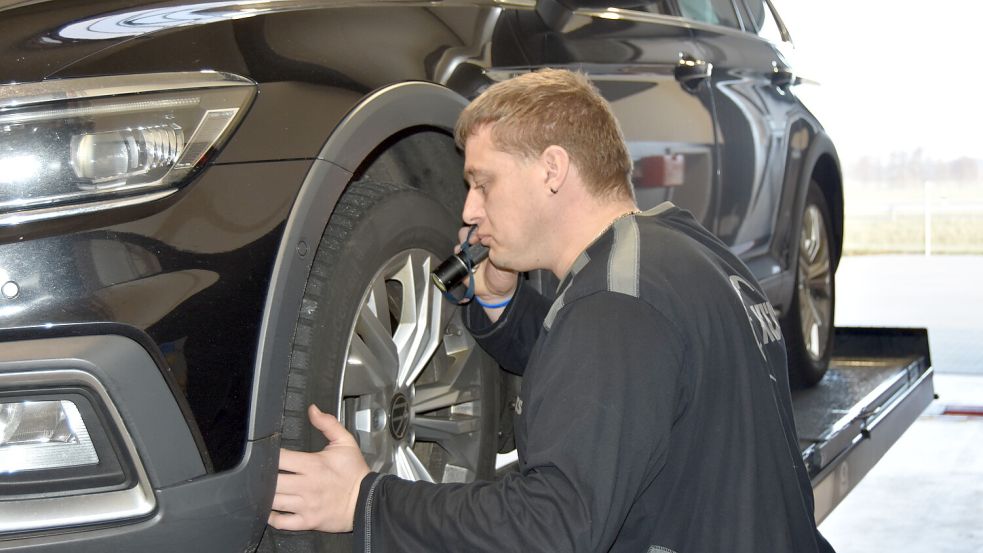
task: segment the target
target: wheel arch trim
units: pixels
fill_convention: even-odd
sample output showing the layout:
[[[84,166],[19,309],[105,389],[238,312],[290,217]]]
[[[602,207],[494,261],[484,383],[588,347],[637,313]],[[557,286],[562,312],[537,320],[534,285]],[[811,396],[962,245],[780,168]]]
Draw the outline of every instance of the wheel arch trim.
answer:
[[[794,237],[790,246],[790,260],[794,260],[798,254],[799,232],[802,222],[802,216],[810,184],[819,172],[825,177],[817,180],[820,188],[826,199],[832,220],[835,246],[834,268],[842,249],[843,229],[843,202],[842,179],[839,161],[834,145],[828,135],[820,130],[816,135],[806,155],[803,171],[798,177],[797,193],[791,228],[795,231],[789,235]]]
[[[786,175],[786,186],[794,191],[787,201],[783,199],[781,210],[791,210],[783,231],[776,231],[776,236],[783,236],[783,241],[775,243],[772,251],[785,265],[785,270],[792,272],[798,255],[799,237],[802,221],[802,216],[811,180],[820,166],[825,165],[839,175],[839,163],[835,148],[831,140],[821,127],[817,128],[810,125],[814,130],[814,134],[805,151],[801,170],[792,175]],[[842,238],[842,178],[838,177],[835,183],[820,183],[829,204],[833,220],[837,253],[840,251]],[[786,306],[791,299],[794,287],[794,278],[789,280],[789,285],[781,291],[781,296],[776,303],[782,306]],[[833,204],[832,199],[839,199],[838,207]]]
[[[453,129],[458,116],[468,101],[457,93],[434,83],[412,81],[398,83],[378,89],[365,97],[350,111],[327,139],[301,186],[285,225],[273,267],[263,311],[252,383],[247,440],[262,439],[280,431],[282,412],[286,395],[291,339],[316,249],[336,204],[361,163],[381,144],[396,133],[416,127],[429,127],[447,130]]]
[[[832,259],[834,272],[842,255],[844,235],[844,203],[843,178],[839,162],[834,151],[827,151],[820,154],[817,158],[810,178],[817,176],[817,182],[827,202],[833,227],[833,245]]]

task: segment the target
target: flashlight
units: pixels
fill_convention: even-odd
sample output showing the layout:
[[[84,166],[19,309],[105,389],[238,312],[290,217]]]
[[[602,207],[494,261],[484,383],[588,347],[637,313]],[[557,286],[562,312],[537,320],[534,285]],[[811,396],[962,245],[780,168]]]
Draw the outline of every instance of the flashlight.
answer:
[[[465,247],[458,253],[448,257],[431,274],[431,278],[435,286],[442,292],[446,292],[461,283],[477,264],[487,258],[489,250],[486,246],[479,243]]]

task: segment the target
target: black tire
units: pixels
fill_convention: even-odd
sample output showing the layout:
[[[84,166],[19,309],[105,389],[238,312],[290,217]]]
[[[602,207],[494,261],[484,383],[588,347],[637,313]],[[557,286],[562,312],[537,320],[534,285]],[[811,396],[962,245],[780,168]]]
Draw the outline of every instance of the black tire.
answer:
[[[326,412],[335,413],[358,438],[372,469],[381,472],[407,472],[414,477],[427,473],[436,481],[465,481],[494,476],[499,383],[497,365],[477,347],[461,322],[460,310],[442,299],[430,282],[429,270],[452,250],[460,219],[434,198],[415,188],[362,180],[352,184],[339,201],[316,252],[294,334],[283,422],[282,447],[311,452],[325,447],[325,439],[308,421],[306,407],[313,402]],[[294,552],[350,552],[350,536],[303,532],[283,532],[268,528],[259,551]],[[399,345],[409,329],[421,331],[422,344],[437,342],[432,356],[422,352],[419,363],[403,363]],[[427,312],[422,325],[407,313],[408,303],[438,308]],[[458,424],[442,441],[433,421]],[[454,400],[447,394],[437,395],[443,383],[455,389]],[[402,419],[397,404],[402,400],[413,416]],[[413,379],[400,369],[423,367]],[[406,374],[405,385],[398,384],[400,374]],[[385,304],[372,300],[385,294]],[[393,376],[393,382],[380,382],[387,376]],[[394,267],[403,267],[391,278]],[[388,344],[381,330],[388,332]],[[407,421],[408,427],[393,421]]]
[[[825,198],[816,182],[811,181],[808,192],[799,233],[799,253],[797,258],[795,290],[787,313],[781,322],[788,350],[790,387],[799,389],[814,386],[822,379],[828,368],[833,349],[834,335],[835,281],[834,276],[832,228],[830,212]]]

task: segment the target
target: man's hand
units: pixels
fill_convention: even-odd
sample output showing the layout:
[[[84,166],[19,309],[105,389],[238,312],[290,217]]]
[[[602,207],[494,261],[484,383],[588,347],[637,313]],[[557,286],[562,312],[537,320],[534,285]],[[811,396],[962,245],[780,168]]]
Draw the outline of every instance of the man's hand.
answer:
[[[370,471],[354,438],[335,417],[322,412],[312,404],[308,411],[311,422],[330,442],[321,452],[309,453],[281,449],[278,477],[272,511],[268,523],[275,528],[283,530],[316,530],[335,533],[352,531],[355,511],[361,481]]]

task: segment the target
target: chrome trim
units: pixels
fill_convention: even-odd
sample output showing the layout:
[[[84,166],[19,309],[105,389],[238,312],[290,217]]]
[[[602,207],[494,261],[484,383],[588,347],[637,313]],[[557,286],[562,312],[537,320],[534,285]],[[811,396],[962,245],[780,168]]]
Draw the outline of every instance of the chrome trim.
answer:
[[[0,501],[0,533],[37,530],[83,525],[141,517],[152,513],[156,507],[156,500],[147,475],[140,460],[136,447],[106,389],[95,376],[85,371],[65,369],[60,370],[29,372],[0,372],[0,386],[44,386],[74,384],[84,386],[96,393],[104,405],[123,442],[123,446],[132,460],[137,478],[136,486],[123,490],[58,497]]]
[[[62,206],[31,210],[0,215],[0,228],[25,223],[97,212],[105,210],[142,204],[162,199],[176,192],[178,188],[171,188],[156,193],[92,202],[83,204]]]
[[[622,8],[579,8],[574,11],[575,15],[587,16],[595,18],[622,20],[650,23],[657,23],[688,28],[694,23],[693,21],[679,16],[655,13]]]
[[[159,92],[235,86],[256,86],[254,81],[235,74],[211,71],[179,72],[136,74],[128,75],[58,79],[39,82],[0,85],[0,112],[7,109],[61,100],[84,99],[148,92]]]
[[[655,23],[693,30],[701,30],[740,37],[757,36],[744,30],[722,25],[711,24],[690,19],[680,16],[665,14],[660,14],[620,8],[608,8],[604,9],[588,8],[575,9],[575,14],[597,18],[616,19],[648,23]]]
[[[200,104],[200,98],[190,97],[137,102],[127,101],[105,105],[90,106],[78,108],[67,108],[38,111],[20,112],[15,111],[7,114],[0,114],[0,125],[9,124],[21,124],[31,122],[62,118],[72,118],[82,116],[93,116],[123,113],[135,113],[156,110],[163,108],[171,108],[194,107]]]

